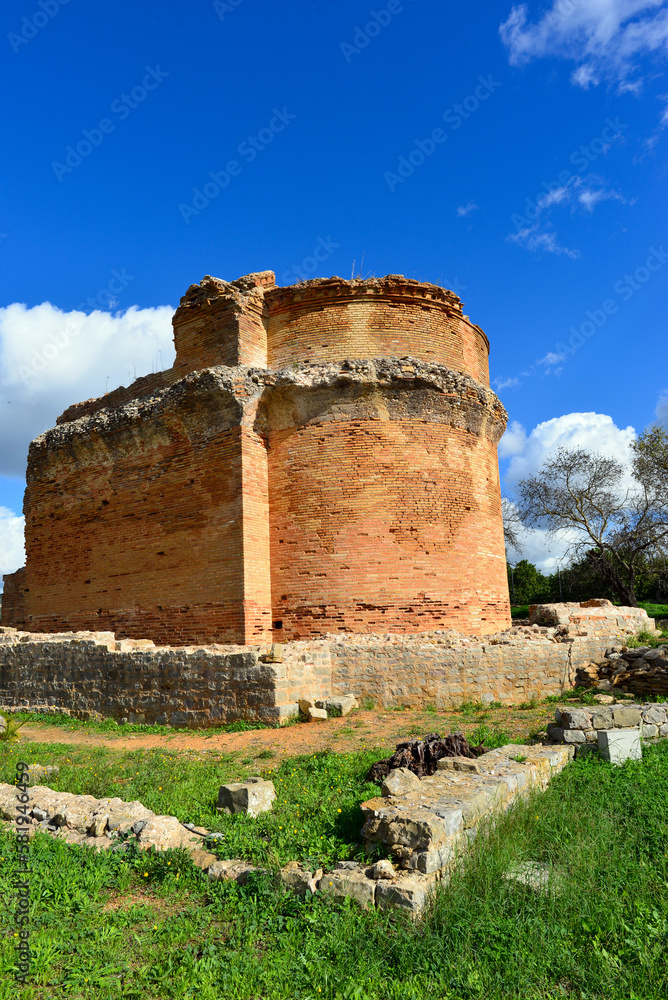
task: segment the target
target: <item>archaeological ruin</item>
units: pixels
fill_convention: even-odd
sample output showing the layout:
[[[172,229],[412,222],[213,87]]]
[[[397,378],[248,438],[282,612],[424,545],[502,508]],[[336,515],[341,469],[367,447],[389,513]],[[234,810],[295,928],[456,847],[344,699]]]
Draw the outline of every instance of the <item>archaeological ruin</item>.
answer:
[[[208,276],[189,288],[173,318],[176,357],[173,367],[69,408],[30,447],[25,498],[27,566],[5,578],[1,623],[32,634],[89,630],[176,647],[221,643],[249,646],[275,642],[315,641],[332,634],[421,633],[450,628],[481,637],[510,625],[497,450],[508,417],[489,385],[487,336],[463,314],[460,298],[440,287],[394,275],[368,280],[318,279],[280,288],[269,270],[228,282]]]

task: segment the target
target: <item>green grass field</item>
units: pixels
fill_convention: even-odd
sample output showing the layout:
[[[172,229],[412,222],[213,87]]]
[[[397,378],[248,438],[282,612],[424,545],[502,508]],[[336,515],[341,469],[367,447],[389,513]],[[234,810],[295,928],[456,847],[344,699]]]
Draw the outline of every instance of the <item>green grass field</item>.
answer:
[[[209,881],[183,854],[99,854],[38,836],[32,848],[32,908],[33,983],[24,987],[13,982],[14,944],[11,905],[16,857],[12,835],[0,835],[0,892],[4,903],[0,925],[0,998],[230,998],[236,1000],[494,1000],[507,997],[535,1000],[555,997],[656,1000],[668,993],[668,742],[644,749],[644,759],[617,769],[591,757],[571,764],[543,794],[517,804],[490,832],[480,836],[446,888],[440,889],[425,920],[414,926],[400,915],[333,905],[316,896],[302,900],[277,890],[270,875],[261,875],[246,887]],[[152,808],[221,829],[225,834],[220,856],[242,856],[273,869],[292,857],[330,865],[336,858],[359,856],[360,802],[376,789],[364,780],[368,765],[387,751],[318,755],[287,761],[273,772],[279,795],[275,813],[253,820],[241,816],[219,819],[213,810],[217,784],[253,772],[229,755],[202,762],[183,754],[149,751],[128,753],[30,744],[30,757],[64,763],[59,787],[139,799]],[[510,868],[526,859],[549,864],[553,873],[550,890],[543,895],[504,878]],[[4,747],[1,776],[7,781],[26,746]]]

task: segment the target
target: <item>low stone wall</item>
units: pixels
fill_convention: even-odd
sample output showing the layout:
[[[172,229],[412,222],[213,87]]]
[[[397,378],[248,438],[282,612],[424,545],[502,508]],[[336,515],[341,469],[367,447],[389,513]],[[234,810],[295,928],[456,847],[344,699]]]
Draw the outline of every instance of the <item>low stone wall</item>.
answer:
[[[350,692],[381,707],[453,707],[465,701],[516,703],[560,694],[573,686],[577,670],[605,655],[610,645],[639,625],[629,626],[616,611],[607,636],[588,633],[581,613],[576,625],[518,627],[487,638],[470,638],[445,630],[415,635],[337,636],[273,646],[216,645],[196,647],[159,647],[149,640],[116,639],[111,632],[36,634],[0,627],[0,708],[64,712],[80,718],[111,717],[119,721],[203,727],[243,719],[278,722],[296,713],[300,697],[322,699]],[[643,627],[654,628],[645,613]]]
[[[564,768],[573,755],[573,748],[514,745],[510,744],[473,759],[462,757],[446,757],[438,761],[436,774],[419,778],[404,768],[392,771],[382,784],[382,796],[366,801],[361,807],[366,819],[362,834],[368,844],[383,844],[402,868],[426,875],[445,872],[459,853],[475,835],[481,823],[500,810],[509,808],[518,796],[526,795],[531,787],[545,788],[553,776]]]
[[[597,742],[597,732],[603,730],[638,728],[642,737],[648,739],[663,738],[668,737],[668,705],[651,703],[635,704],[625,702],[617,704],[603,705],[595,707],[565,707],[557,708],[555,722],[547,727],[549,737],[559,743],[578,745]]]

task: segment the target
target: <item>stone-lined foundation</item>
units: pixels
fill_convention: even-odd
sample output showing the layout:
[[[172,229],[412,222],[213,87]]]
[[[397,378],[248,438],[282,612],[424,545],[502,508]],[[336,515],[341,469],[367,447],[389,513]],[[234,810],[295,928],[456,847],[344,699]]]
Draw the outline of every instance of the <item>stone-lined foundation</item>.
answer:
[[[561,694],[572,687],[577,671],[593,660],[600,659],[611,645],[642,627],[653,629],[653,620],[616,608],[604,635],[597,608],[596,627],[591,635],[579,605],[576,623],[518,628],[484,638],[469,638],[447,630],[413,635],[330,635],[322,639],[261,646],[222,645],[159,647],[149,640],[118,639],[110,632],[36,634],[0,627],[0,708],[67,713],[79,718],[110,717],[120,721],[203,727],[244,719],[278,723],[297,712],[300,698],[324,699],[349,692],[380,707],[452,707],[467,701],[510,704]]]

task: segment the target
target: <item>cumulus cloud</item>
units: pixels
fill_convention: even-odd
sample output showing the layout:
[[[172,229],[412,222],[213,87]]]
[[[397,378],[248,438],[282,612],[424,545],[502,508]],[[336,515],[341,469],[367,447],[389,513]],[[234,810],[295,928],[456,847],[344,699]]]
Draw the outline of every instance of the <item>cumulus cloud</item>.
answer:
[[[12,573],[25,564],[24,539],[24,516],[18,516],[8,508],[0,506],[0,577],[4,574]],[[0,590],[2,583],[0,579]]]
[[[500,27],[501,38],[508,51],[510,64],[521,66],[536,58],[557,57],[573,63],[572,82],[585,89],[606,80],[616,82],[622,90],[637,90],[640,86],[639,61],[650,54],[663,59],[668,53],[668,13],[665,0],[553,0],[551,6],[535,21],[530,21],[528,4],[524,3],[514,5],[507,19]]]
[[[65,312],[46,302],[31,309],[18,302],[0,309],[0,475],[24,476],[29,441],[54,424],[56,418],[69,404],[102,394],[149,372],[170,367],[174,356],[171,325],[172,306],[143,309],[135,307],[113,314],[97,310],[88,315],[80,310]]]
[[[520,422],[513,421],[502,438],[499,447],[499,458],[510,459],[503,480],[510,489],[516,488],[519,481],[538,472],[545,460],[561,447],[570,449],[580,447],[615,458],[630,469],[630,445],[636,436],[634,427],[618,428],[610,416],[592,413],[571,413],[540,423],[528,434]],[[545,572],[553,572],[563,561],[568,548],[576,536],[565,534],[556,539],[548,539],[546,531],[540,529],[522,532],[522,557],[532,562]]]

